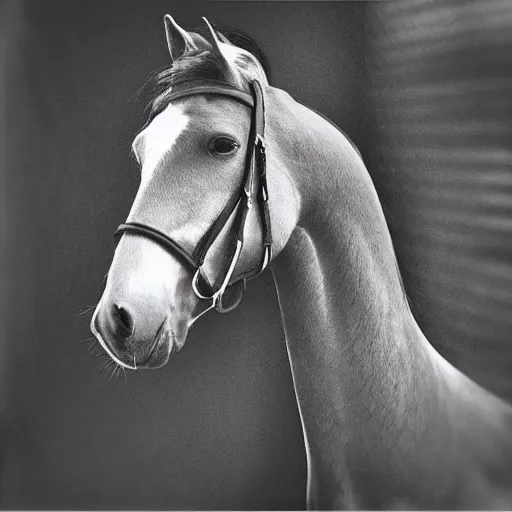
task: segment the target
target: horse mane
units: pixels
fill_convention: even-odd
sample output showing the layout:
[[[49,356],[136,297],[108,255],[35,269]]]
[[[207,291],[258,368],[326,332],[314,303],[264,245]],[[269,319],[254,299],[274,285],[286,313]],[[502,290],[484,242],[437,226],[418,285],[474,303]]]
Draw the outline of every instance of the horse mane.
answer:
[[[147,107],[148,123],[169,105],[169,94],[174,86],[191,80],[208,79],[230,82],[230,78],[223,65],[219,62],[211,51],[202,49],[190,52],[176,60],[172,65],[161,70],[151,77],[144,88],[149,87],[150,91],[150,99]],[[221,29],[221,34],[236,46],[248,52],[258,60],[268,78],[270,74],[270,68],[267,58],[259,46],[251,37],[236,29],[228,27]],[[242,74],[249,74],[250,66],[254,64],[247,55],[239,54],[236,59],[235,64]],[[201,29],[193,31],[201,32]]]
[[[257,42],[250,36],[240,30],[228,26],[224,26],[219,31],[234,45],[246,51],[256,58],[262,67],[269,82],[272,80],[272,74],[270,64],[265,54]],[[247,58],[244,56],[240,56],[242,61]],[[241,61],[242,68],[244,63]]]

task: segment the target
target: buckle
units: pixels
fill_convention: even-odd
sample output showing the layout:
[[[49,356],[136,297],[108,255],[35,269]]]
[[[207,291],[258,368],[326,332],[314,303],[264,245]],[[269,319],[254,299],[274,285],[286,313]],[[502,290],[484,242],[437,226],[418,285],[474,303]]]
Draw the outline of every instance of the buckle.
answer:
[[[263,136],[258,133],[257,135],[256,133],[255,144],[260,150],[260,151],[265,152],[266,148],[266,144],[265,139]]]

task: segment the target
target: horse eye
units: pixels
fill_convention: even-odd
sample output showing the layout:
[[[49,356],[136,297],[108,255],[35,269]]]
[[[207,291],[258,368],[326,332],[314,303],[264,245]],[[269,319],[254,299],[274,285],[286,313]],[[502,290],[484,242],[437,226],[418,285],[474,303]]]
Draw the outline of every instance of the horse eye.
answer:
[[[228,155],[234,152],[239,146],[238,142],[230,138],[223,136],[217,137],[210,142],[208,150],[210,154]]]

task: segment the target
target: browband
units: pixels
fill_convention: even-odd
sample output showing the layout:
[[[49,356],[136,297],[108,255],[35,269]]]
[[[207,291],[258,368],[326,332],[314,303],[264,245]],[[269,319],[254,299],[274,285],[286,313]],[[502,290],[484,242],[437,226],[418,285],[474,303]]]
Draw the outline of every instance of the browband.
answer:
[[[223,81],[215,80],[194,79],[174,85],[170,93],[166,98],[170,101],[172,101],[186,97],[205,94],[222,95],[234,99],[250,108],[254,108],[254,99],[251,94],[228,83]]]

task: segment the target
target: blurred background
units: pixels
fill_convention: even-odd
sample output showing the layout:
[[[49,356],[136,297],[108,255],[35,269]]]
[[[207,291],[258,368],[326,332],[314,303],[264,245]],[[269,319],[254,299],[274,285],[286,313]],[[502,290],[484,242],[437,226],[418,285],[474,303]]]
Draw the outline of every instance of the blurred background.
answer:
[[[507,1],[405,0],[398,2],[258,2],[94,0],[4,0],[0,5],[1,197],[0,221],[2,280],[0,335],[0,509],[299,509],[305,507],[305,456],[276,297],[269,272],[250,285],[243,305],[228,316],[208,315],[191,332],[184,350],[163,369],[110,379],[99,359],[87,352],[88,323],[113,254],[112,231],[126,216],[138,185],[137,167],[129,155],[131,140],[144,121],[144,104],[136,93],[152,72],[169,65],[161,17],[168,12],[185,28],[198,27],[203,15],[219,26],[237,27],[258,41],[272,68],[272,84],[334,120],[359,147],[381,197],[415,317],[434,346],[450,361],[482,385],[512,402],[512,3]]]

